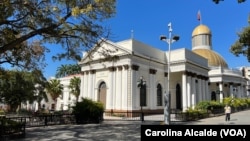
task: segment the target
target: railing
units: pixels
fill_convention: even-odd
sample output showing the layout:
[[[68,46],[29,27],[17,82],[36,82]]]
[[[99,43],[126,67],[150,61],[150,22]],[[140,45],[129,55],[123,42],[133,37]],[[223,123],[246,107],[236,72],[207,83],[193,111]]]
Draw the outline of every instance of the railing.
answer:
[[[17,118],[15,121],[4,118],[6,117],[1,117],[0,120],[0,139],[1,141],[3,140],[7,140],[16,138],[20,138],[25,137],[25,124],[26,126],[25,120],[19,120],[21,119],[17,120]]]
[[[54,114],[50,113],[52,114],[46,114],[29,116],[11,117],[1,117],[7,120],[9,120],[14,121],[25,124],[25,127],[35,127],[44,126],[68,124],[76,124],[76,119],[74,115],[72,114]],[[183,112],[180,110],[175,109],[171,109],[170,120],[172,122],[184,121],[197,120],[204,118],[206,118],[220,115],[224,114],[224,109],[222,108],[218,108],[220,109],[214,109],[203,113],[195,112],[189,113]],[[117,120],[136,121],[140,121],[141,119],[141,115],[142,115],[140,111],[138,112],[105,112],[103,116],[103,120]],[[155,113],[151,113],[144,111],[143,116],[144,114],[144,120],[147,121],[164,121],[164,115],[163,113],[159,114]],[[246,109],[245,107],[243,108],[238,108],[236,109],[232,108],[232,112],[234,112]]]
[[[25,121],[26,125],[26,127],[31,127],[46,126],[53,125],[70,124],[74,124],[75,122],[75,118],[73,114],[44,114],[40,115],[31,116],[13,117],[7,117],[5,118],[14,121]]]

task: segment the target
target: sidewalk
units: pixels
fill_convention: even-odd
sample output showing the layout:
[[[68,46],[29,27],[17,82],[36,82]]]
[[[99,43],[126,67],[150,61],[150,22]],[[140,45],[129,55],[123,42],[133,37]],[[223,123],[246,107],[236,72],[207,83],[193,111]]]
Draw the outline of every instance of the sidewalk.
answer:
[[[50,126],[45,127],[27,128],[26,131],[26,138],[22,139],[18,139],[18,141],[140,141],[141,127],[142,124],[148,125],[147,124],[159,125],[162,123],[159,121],[146,121],[145,122],[137,121],[104,121],[103,123],[99,124],[74,125],[70,125]],[[250,110],[245,110],[247,111],[243,111],[231,114],[231,121],[227,122],[225,120],[225,115],[221,116],[203,119],[197,121],[189,122],[175,122],[172,124],[193,125],[227,125],[229,124],[234,125],[238,125],[242,124],[250,126]]]

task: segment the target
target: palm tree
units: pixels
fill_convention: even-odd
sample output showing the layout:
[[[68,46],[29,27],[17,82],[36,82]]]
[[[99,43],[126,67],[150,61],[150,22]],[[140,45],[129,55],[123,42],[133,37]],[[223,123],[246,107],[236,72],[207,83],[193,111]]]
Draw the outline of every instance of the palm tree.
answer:
[[[69,87],[70,91],[76,98],[76,102],[77,104],[80,94],[80,87],[81,81],[79,77],[75,77],[74,75],[74,77],[70,79],[70,82]]]
[[[81,70],[80,66],[77,64],[69,64],[67,65],[62,65],[57,69],[56,76],[58,78],[68,76],[68,75],[79,74]]]
[[[51,79],[47,84],[46,88],[47,92],[51,95],[52,98],[55,102],[55,106],[57,103],[57,99],[61,94],[62,96],[63,88],[63,84],[60,83],[60,80],[56,79]]]
[[[64,77],[67,75],[68,66],[66,65],[62,65],[57,69],[56,74],[56,76],[57,78]]]

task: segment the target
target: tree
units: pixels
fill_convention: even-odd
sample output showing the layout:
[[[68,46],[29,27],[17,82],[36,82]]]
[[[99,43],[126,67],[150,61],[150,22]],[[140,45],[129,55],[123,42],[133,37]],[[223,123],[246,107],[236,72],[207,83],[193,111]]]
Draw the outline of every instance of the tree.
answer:
[[[77,64],[70,64],[68,65],[62,65],[57,69],[56,73],[56,77],[58,78],[67,76],[75,74],[79,74],[81,71],[81,69],[79,65]]]
[[[44,101],[48,102],[48,98],[45,90],[47,82],[46,78],[45,78],[40,70],[36,70],[34,71],[33,72],[33,76],[35,76],[34,79],[35,82],[34,82],[36,90],[36,94],[34,100],[35,101],[39,102],[38,103],[38,109],[41,109],[42,108],[41,103],[42,100],[46,100]]]
[[[87,51],[103,37],[108,37],[110,31],[103,26],[103,21],[114,16],[115,12],[115,6],[116,0],[1,0],[0,5],[0,12],[5,14],[0,14],[0,64],[7,63],[12,65],[30,69],[41,64],[36,60],[42,61],[44,56],[45,52],[50,50],[46,43],[59,45],[61,48],[61,52],[54,56],[53,59],[64,59],[62,58],[80,60],[81,52],[83,51]],[[50,47],[55,48],[56,46]]]
[[[250,62],[250,16],[249,17],[249,21],[248,19],[249,25],[249,26],[243,27],[241,31],[237,33],[238,37],[239,37],[231,47],[230,50],[230,52],[237,56],[242,55],[247,57],[248,62]]]
[[[54,100],[55,102],[55,106],[57,103],[57,99],[61,94],[62,96],[63,88],[63,84],[60,83],[60,80],[56,79],[52,79],[47,83],[46,88],[46,90],[49,95],[50,93],[50,95],[53,101]]]
[[[75,77],[74,75],[74,77],[70,79],[69,90],[70,88],[70,93],[72,93],[76,98],[76,103],[77,103],[79,99],[80,93],[81,79],[79,77]]]
[[[28,101],[31,103],[39,100],[36,98],[40,97],[44,99],[48,98],[44,94],[44,88],[46,81],[40,70],[35,70],[31,72],[12,70],[4,71],[6,70],[1,70],[0,77],[0,102],[3,102],[7,104],[11,107],[11,110],[15,110],[22,102],[26,102]]]
[[[68,66],[66,65],[61,65],[58,69],[57,67],[56,76],[55,74],[56,78],[58,78],[67,76],[67,74]]]

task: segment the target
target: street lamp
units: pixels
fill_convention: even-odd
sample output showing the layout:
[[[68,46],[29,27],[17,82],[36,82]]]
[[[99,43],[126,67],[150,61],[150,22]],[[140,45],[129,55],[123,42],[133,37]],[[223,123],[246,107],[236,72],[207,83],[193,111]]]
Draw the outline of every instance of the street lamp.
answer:
[[[145,106],[145,101],[144,100],[145,94],[145,90],[146,82],[141,75],[140,80],[137,81],[137,85],[140,89],[140,103],[141,111],[140,120],[143,121],[144,121],[144,114],[142,108],[142,106]]]
[[[170,62],[171,48],[171,44],[174,42],[178,41],[181,38],[178,36],[173,36],[172,38],[172,28],[171,21],[168,25],[169,31],[169,37],[167,38],[166,36],[162,35],[160,36],[160,40],[166,42],[168,45],[168,76],[167,83],[168,83],[167,87],[168,93],[165,92],[164,99],[165,103],[164,112],[164,123],[167,125],[171,124],[170,123],[170,113],[171,115],[170,110],[171,95],[170,86]]]

